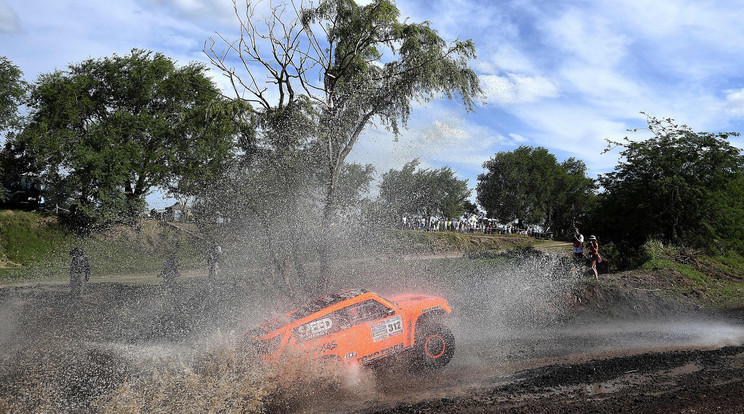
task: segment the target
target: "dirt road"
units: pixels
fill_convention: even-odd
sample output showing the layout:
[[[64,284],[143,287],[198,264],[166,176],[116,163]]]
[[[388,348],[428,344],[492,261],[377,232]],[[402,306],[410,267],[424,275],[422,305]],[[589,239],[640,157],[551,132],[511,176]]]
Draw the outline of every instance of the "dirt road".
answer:
[[[451,323],[458,342],[454,360],[440,372],[411,375],[396,368],[376,372],[358,371],[344,378],[336,388],[316,386],[325,379],[299,374],[253,371],[222,351],[210,351],[210,340],[239,337],[246,327],[270,315],[265,300],[250,282],[230,280],[212,282],[198,278],[184,278],[173,291],[154,284],[92,283],[81,300],[70,300],[63,285],[15,286],[0,289],[0,411],[7,412],[354,412],[364,413],[599,412],[744,412],[744,313],[710,314],[688,304],[672,305],[655,291],[616,291],[618,283],[599,284],[581,292],[576,291],[582,279],[566,275],[548,278],[556,272],[536,273],[533,261],[509,274],[500,270],[498,279],[476,262],[470,274],[459,261],[455,266],[460,273],[436,285],[457,312]],[[390,279],[380,279],[375,289],[384,289]],[[586,302],[601,295],[605,303]],[[420,284],[409,279],[407,289]]]

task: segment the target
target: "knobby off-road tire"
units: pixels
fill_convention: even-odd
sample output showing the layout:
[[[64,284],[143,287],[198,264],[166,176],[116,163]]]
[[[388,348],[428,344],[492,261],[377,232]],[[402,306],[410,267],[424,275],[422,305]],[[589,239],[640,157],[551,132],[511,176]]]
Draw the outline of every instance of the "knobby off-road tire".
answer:
[[[441,322],[435,321],[424,321],[416,330],[412,360],[414,368],[429,369],[435,369],[443,367],[449,363],[455,352],[455,339],[449,328]]]

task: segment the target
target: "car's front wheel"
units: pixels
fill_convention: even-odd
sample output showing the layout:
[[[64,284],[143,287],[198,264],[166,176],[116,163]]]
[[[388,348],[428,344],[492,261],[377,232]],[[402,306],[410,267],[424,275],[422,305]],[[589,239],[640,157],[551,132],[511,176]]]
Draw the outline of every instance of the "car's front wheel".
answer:
[[[441,322],[428,321],[422,323],[417,327],[415,336],[413,362],[415,366],[429,369],[440,368],[448,364],[454,354],[455,348],[455,339],[449,328]]]

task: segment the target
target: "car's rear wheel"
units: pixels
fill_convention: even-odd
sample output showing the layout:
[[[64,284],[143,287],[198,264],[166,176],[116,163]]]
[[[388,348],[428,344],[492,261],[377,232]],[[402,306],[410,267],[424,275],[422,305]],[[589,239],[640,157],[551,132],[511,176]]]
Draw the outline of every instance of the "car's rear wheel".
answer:
[[[422,323],[417,327],[415,336],[413,362],[416,367],[428,369],[433,369],[440,368],[448,364],[455,352],[455,339],[449,328],[440,322],[429,321]]]

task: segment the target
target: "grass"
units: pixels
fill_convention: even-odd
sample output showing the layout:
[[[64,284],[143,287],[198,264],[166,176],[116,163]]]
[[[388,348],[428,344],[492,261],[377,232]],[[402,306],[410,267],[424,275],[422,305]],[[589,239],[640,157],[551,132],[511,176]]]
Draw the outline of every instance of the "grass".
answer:
[[[0,215],[0,282],[34,281],[39,280],[66,280],[69,276],[70,250],[76,246],[85,248],[91,264],[91,277],[148,273],[157,274],[162,267],[166,255],[175,250],[183,270],[203,267],[205,263],[203,243],[172,228],[165,227],[152,220],[142,221],[136,228],[121,226],[86,237],[72,233],[58,223],[55,216],[32,212],[1,210]]]
[[[642,265],[642,269],[648,270],[665,269],[672,269],[682,274],[688,278],[700,284],[705,284],[706,275],[692,267],[686,264],[676,262],[670,259],[658,258],[653,258]]]
[[[707,306],[720,309],[735,308],[740,308],[744,306],[744,257],[735,253],[723,255],[712,256],[671,245],[665,245],[657,241],[650,241],[644,247],[648,260],[641,266],[641,270],[649,270],[670,269],[682,275],[693,283],[689,285],[681,285],[669,286],[670,290],[682,295],[694,295],[701,298]]]
[[[535,239],[519,235],[489,235],[477,233],[464,233],[449,231],[432,232],[426,231],[397,230],[390,232],[390,240],[402,250],[412,253],[436,253],[450,251],[504,250],[513,247],[530,245],[535,243]]]
[[[91,263],[91,275],[94,280],[125,280],[129,283],[138,283],[145,279],[152,281],[162,268],[164,259],[171,251],[177,251],[182,270],[205,269],[206,262],[204,241],[153,220],[143,220],[135,227],[118,226],[84,238],[70,232],[57,222],[56,217],[39,213],[7,210],[0,210],[0,283],[47,281],[66,281],[69,276],[70,250],[77,245],[86,249]],[[506,261],[494,253],[520,246],[538,246],[561,254],[564,248],[560,242],[543,242],[519,235],[488,235],[448,232],[430,232],[393,230],[385,233],[382,252],[389,251],[395,254],[427,254],[457,251],[466,253],[466,259],[426,260],[415,266],[417,272],[428,275],[435,280],[444,280],[457,277],[456,283],[476,283],[479,274],[492,272],[504,266]],[[657,242],[650,242],[644,246],[647,260],[637,271],[648,272],[651,278],[660,269],[669,269],[683,276],[690,283],[667,281],[669,291],[682,295],[695,294],[714,306],[723,307],[744,306],[744,256],[736,254],[712,256]],[[373,275],[386,270],[384,262],[371,260],[365,263],[337,258],[335,265],[352,274]],[[240,256],[239,263],[243,268],[261,267],[258,264],[247,264],[251,257]],[[406,274],[397,275],[391,267],[391,283],[400,283],[406,279]],[[462,274],[463,266],[479,270]],[[354,258],[367,250],[354,250]]]

